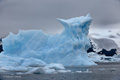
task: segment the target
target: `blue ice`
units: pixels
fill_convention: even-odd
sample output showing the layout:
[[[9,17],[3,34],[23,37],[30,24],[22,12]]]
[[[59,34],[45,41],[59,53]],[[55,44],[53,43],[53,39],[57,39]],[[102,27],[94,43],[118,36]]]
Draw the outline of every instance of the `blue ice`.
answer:
[[[64,29],[62,33],[61,34],[57,34],[51,35],[45,33],[41,30],[20,30],[18,34],[15,34],[11,33],[6,37],[2,40],[3,48],[4,51],[0,54],[0,66],[25,66],[23,65],[28,66],[24,64],[26,63],[24,62],[30,63],[29,65],[46,65],[52,63],[59,63],[64,65],[65,66],[80,66],[95,65],[95,63],[88,58],[86,50],[90,47],[90,42],[87,36],[88,36],[90,23],[91,23],[92,19],[89,14],[88,15],[84,17],[85,16],[77,17],[73,18],[65,20],[66,19],[57,19],[64,27]],[[17,63],[18,65],[15,64]],[[8,63],[10,64],[7,64]]]

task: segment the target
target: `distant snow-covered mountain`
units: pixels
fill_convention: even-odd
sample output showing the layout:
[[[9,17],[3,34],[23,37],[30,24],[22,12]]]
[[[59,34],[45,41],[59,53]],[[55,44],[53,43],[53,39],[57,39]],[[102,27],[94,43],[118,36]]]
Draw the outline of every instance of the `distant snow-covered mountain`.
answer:
[[[112,49],[117,49],[117,53],[120,53],[120,30],[118,29],[93,29],[95,30],[91,30],[89,36],[89,37],[95,46],[96,47],[95,51],[99,52],[100,50],[105,49],[109,51]]]

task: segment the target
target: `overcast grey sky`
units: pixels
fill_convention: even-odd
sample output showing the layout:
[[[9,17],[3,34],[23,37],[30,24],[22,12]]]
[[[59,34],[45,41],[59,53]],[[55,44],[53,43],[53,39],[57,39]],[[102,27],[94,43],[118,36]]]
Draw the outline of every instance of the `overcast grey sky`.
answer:
[[[63,28],[61,24],[55,19],[58,18],[68,19],[73,17],[84,16],[89,12],[94,19],[91,26],[94,26],[96,29],[98,24],[99,26],[99,28],[109,27],[108,25],[116,24],[120,24],[120,0],[0,0],[0,37],[4,37],[4,36],[8,35],[9,32],[13,32],[14,33],[18,32],[19,29],[25,30],[30,29],[41,29],[46,32],[49,33],[57,33],[63,30]]]

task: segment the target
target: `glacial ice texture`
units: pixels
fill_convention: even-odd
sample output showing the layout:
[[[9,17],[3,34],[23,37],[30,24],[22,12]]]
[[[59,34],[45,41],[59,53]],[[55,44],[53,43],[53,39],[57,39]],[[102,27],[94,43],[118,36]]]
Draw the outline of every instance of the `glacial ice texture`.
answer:
[[[3,50],[4,50],[0,55],[0,67],[5,66],[23,66],[25,67],[45,66],[51,63],[57,63],[62,64],[65,66],[82,66],[95,65],[95,63],[91,61],[88,57],[86,50],[90,47],[90,42],[87,36],[89,31],[89,26],[92,20],[92,19],[89,14],[88,15],[84,17],[84,16],[73,18],[67,20],[61,19],[57,19],[64,27],[64,29],[62,33],[60,34],[51,35],[47,34],[40,30],[20,30],[18,34],[16,34],[10,33],[7,37],[2,40],[3,42]]]

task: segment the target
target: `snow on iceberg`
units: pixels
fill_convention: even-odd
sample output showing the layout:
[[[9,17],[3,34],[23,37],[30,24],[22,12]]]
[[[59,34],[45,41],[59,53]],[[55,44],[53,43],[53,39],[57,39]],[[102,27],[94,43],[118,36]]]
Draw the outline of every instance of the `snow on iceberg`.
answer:
[[[51,63],[57,63],[62,64],[65,66],[84,66],[95,65],[95,63],[93,62],[88,58],[86,50],[90,47],[90,42],[87,36],[89,31],[89,26],[92,20],[92,19],[89,14],[88,15],[84,17],[84,16],[73,18],[67,20],[61,19],[56,19],[61,23],[62,23],[65,29],[64,30],[61,34],[49,35],[40,30],[20,30],[18,34],[14,34],[12,33],[2,40],[3,42],[3,51],[0,56],[0,66],[20,66],[33,67],[37,66],[42,67],[47,65]],[[5,57],[7,58],[2,58]],[[6,64],[9,63],[8,65]]]

